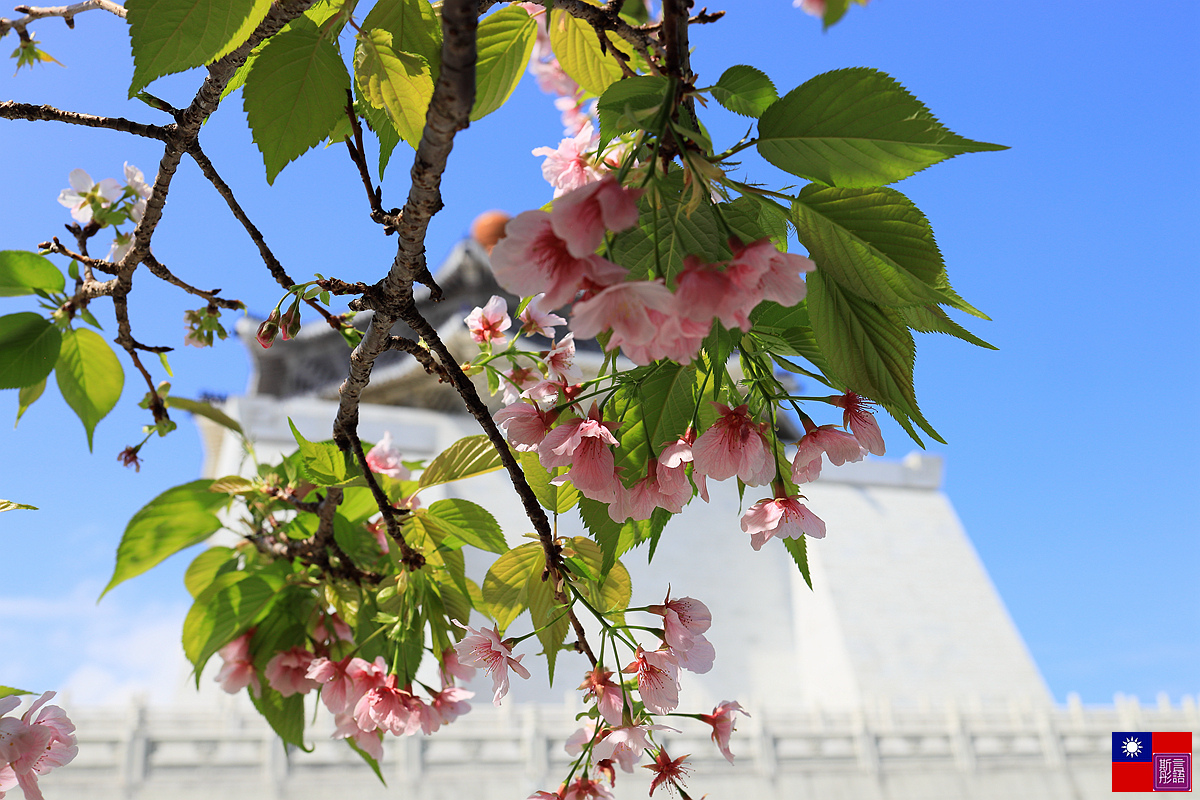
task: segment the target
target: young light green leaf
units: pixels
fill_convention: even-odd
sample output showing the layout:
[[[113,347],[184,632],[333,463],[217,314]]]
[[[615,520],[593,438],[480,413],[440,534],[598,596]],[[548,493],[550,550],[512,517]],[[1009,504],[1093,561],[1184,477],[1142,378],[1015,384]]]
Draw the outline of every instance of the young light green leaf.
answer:
[[[208,659],[222,647],[247,630],[275,599],[281,583],[265,579],[264,574],[254,574],[242,571],[232,571],[219,576],[196,598],[184,621],[182,633],[182,642],[186,656],[193,665],[198,677]]]
[[[38,510],[38,508],[34,506],[7,500],[0,500],[0,512],[22,509],[31,510]]]
[[[156,497],[137,512],[127,525],[118,548],[114,573],[100,597],[122,582],[145,572],[173,554],[202,541],[220,529],[221,524],[214,512],[229,501],[229,496],[209,491],[212,481],[198,480],[169,489]]]
[[[60,270],[46,258],[30,252],[9,250],[0,252],[0,297],[28,295],[39,289],[48,292],[63,292],[65,284],[65,280]]]
[[[230,52],[245,41],[270,8],[270,0],[213,0],[200,4],[187,0],[128,0],[126,5],[134,63],[134,73],[129,92],[130,99],[156,78],[206,64]]]
[[[56,368],[56,381],[64,399],[80,419],[87,433],[89,451],[92,447],[94,428],[115,406],[122,392],[124,375],[121,365],[111,347],[96,332],[86,329],[66,330],[62,337],[62,343]]]
[[[786,538],[782,540],[785,547],[789,553],[811,591],[813,587],[807,557],[805,536],[802,535],[794,538]]]
[[[540,543],[527,543],[519,546],[500,556],[487,572],[482,588],[483,612],[494,619],[501,635],[528,605],[527,583],[534,573],[540,574],[546,564]]]
[[[602,553],[598,574],[603,579],[613,567],[618,556],[647,541],[656,541],[670,515],[665,512],[661,515],[656,512],[650,520],[640,521],[626,520],[623,524],[612,521],[606,504],[583,497],[579,503],[580,517],[588,532],[592,534]]]
[[[176,396],[169,396],[164,400],[168,408],[177,408],[210,420],[242,436],[243,430],[239,423],[209,403]]]
[[[0,389],[32,387],[43,382],[53,369],[61,351],[62,337],[58,329],[46,319],[33,312],[21,312],[0,317]]]
[[[837,282],[842,288],[880,305],[891,306],[922,305],[947,301],[935,287],[945,267],[931,227],[923,213],[903,194],[887,187],[865,189],[826,187],[809,184],[792,205],[792,219],[797,229],[797,236],[825,276]]]
[[[363,31],[358,38],[354,64],[355,77],[362,94],[373,107],[385,109],[401,138],[416,148],[420,140],[434,84],[429,65],[424,58],[396,50],[392,47],[392,33],[382,29]]]
[[[296,23],[269,40],[257,59],[243,89],[243,102],[253,137],[263,156],[268,182],[272,183],[281,170],[290,162],[323,140],[338,116],[345,113],[349,76],[334,44],[324,38],[313,23],[305,19],[303,24]]]
[[[314,483],[321,486],[343,486],[362,479],[361,469],[349,454],[342,452],[333,442],[312,442],[304,438],[289,418],[289,426],[298,445],[303,469]]]
[[[469,118],[473,121],[481,118],[501,107],[511,96],[527,67],[536,37],[537,23],[525,10],[517,6],[506,6],[480,21],[477,33],[476,99]]]
[[[401,140],[400,136],[385,109],[377,109],[364,99],[360,99],[356,106],[360,114],[367,122],[369,127],[376,135],[379,141],[379,159],[378,166],[380,181],[382,181],[387,166],[394,150]],[[356,90],[356,96],[361,97],[361,91]],[[347,329],[343,328],[343,336],[347,336]]]
[[[832,186],[851,187],[880,186],[901,180],[931,165],[963,153],[1003,150],[1003,146],[965,139],[944,127],[921,102],[887,74],[867,68],[848,68],[821,74],[785,95],[762,114],[759,124],[758,152],[769,162],[792,174]]]
[[[621,133],[639,129],[662,108],[671,84],[666,78],[659,76],[638,76],[626,78],[610,85],[598,100],[597,109],[600,125],[600,141],[606,143]]]
[[[561,485],[555,485],[550,482],[553,476],[541,464],[537,451],[517,452],[518,460],[529,484],[542,506],[553,513],[564,513],[576,504],[580,498],[580,493],[569,480]],[[556,468],[555,472],[566,472],[565,468]]]
[[[461,498],[452,498],[435,501],[428,507],[425,523],[427,527],[436,527],[442,535],[455,537],[465,543],[486,551],[497,553],[506,553],[509,549],[500,527],[492,514],[477,504]]]
[[[442,31],[440,21],[435,10],[427,0],[378,0],[361,24],[361,30],[366,31],[381,29],[392,33],[391,47],[396,51],[415,55],[424,59],[428,63],[434,83],[439,75],[442,43]]]
[[[615,54],[602,52],[595,30],[585,21],[578,19],[563,11],[557,10],[550,12],[548,26],[552,48],[563,70],[586,91],[597,96],[602,95],[609,86],[622,78],[623,72]],[[632,54],[629,45],[612,34],[608,33],[609,47],[617,49],[628,56]]]
[[[530,573],[526,586],[526,592],[531,621],[547,661],[549,681],[552,687],[555,671],[555,666],[558,653],[570,627],[566,610],[555,602],[552,583],[549,579],[542,580],[542,569],[537,569]]]
[[[618,390],[611,407],[615,418],[621,423],[617,433],[620,445],[616,452],[618,470],[624,467],[623,480],[630,485],[646,476],[647,461],[658,457],[664,445],[672,443],[683,434],[692,422],[698,404],[697,397],[706,376],[696,365],[684,366],[665,361],[643,380],[625,386]]]
[[[712,89],[712,96],[724,107],[733,112],[747,117],[758,118],[778,99],[777,90],[767,75],[756,68],[744,65],[736,65],[726,69]]]
[[[432,460],[420,476],[419,485],[423,488],[492,472],[503,467],[499,455],[486,435],[481,434],[462,438]]]
[[[13,427],[15,428],[26,411],[30,406],[40,398],[44,391],[47,382],[44,377],[41,381],[31,386],[21,387],[18,393],[18,410],[16,420]]]
[[[210,586],[217,577],[235,569],[237,565],[237,552],[227,547],[211,547],[198,555],[189,566],[184,577],[185,586],[194,599]]]

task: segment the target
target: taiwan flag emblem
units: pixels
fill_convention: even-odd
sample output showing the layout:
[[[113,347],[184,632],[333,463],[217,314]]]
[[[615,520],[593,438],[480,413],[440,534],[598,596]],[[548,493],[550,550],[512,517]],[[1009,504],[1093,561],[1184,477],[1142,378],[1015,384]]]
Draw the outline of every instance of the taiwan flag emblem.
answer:
[[[1112,732],[1112,792],[1190,792],[1192,787],[1192,732]]]

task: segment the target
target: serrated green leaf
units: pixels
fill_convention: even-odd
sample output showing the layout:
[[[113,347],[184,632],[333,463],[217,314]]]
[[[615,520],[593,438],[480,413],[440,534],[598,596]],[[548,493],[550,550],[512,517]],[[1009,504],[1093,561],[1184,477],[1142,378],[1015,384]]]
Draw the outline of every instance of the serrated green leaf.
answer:
[[[305,20],[271,38],[257,58],[243,88],[243,103],[254,140],[263,155],[268,183],[272,183],[281,170],[290,162],[323,140],[338,116],[345,113],[349,76],[334,44],[324,38],[312,21]]]
[[[302,465],[309,478],[317,485],[334,487],[343,486],[362,479],[362,472],[354,460],[349,454],[342,452],[333,442],[312,442],[304,438],[289,418],[289,426],[298,445]]]
[[[392,34],[392,48],[397,51],[416,55],[426,60],[435,84],[439,74],[442,43],[442,32],[440,20],[435,10],[427,0],[379,0],[363,20],[360,30],[369,31],[375,29],[386,30]]]
[[[386,787],[387,783],[383,776],[378,762],[368,753],[358,746],[353,737],[344,740],[350,747],[355,752],[361,757],[372,770],[381,783]],[[379,736],[383,735],[382,729],[370,735]]]
[[[193,665],[198,677],[208,659],[222,647],[244,632],[271,606],[281,585],[262,576],[241,571],[232,571],[219,576],[196,598],[184,621],[182,639],[185,654]]]
[[[549,511],[556,513],[564,513],[575,505],[580,499],[580,493],[569,480],[557,486],[550,482],[553,476],[541,464],[537,451],[518,452],[517,456],[527,480],[540,504]],[[554,473],[565,472],[565,468],[556,468]]]
[[[501,635],[528,605],[527,583],[535,571],[539,576],[546,564],[540,543],[527,543],[519,546],[500,556],[487,572],[482,588],[483,606],[482,611],[495,620]]]
[[[606,143],[621,133],[641,129],[662,107],[672,84],[663,76],[638,76],[625,78],[610,85],[596,103],[600,126],[600,142]]]
[[[31,386],[20,387],[18,394],[18,410],[16,420],[14,423],[14,429],[26,411],[30,406],[40,398],[44,391],[47,382],[44,377],[41,381]]]
[[[93,433],[96,426],[115,406],[122,392],[124,375],[120,362],[110,346],[96,333],[88,329],[68,330],[63,334],[61,348],[56,366],[56,381],[64,399],[85,426],[90,451],[93,443]]]
[[[553,51],[564,72],[578,83],[585,91],[597,96],[602,95],[608,87],[622,78],[624,74],[615,55],[610,52],[601,52],[600,44],[595,31],[588,23],[559,10],[549,12],[548,30]],[[610,48],[615,48],[629,56],[633,55],[630,46],[610,32],[606,32]]]
[[[175,553],[200,542],[220,529],[221,524],[214,512],[229,501],[229,497],[209,491],[212,481],[198,480],[166,490],[136,512],[127,525],[117,550],[116,564],[113,575],[100,597],[123,581],[143,573]]]
[[[691,254],[709,262],[716,262],[729,258],[732,254],[728,247],[727,236],[714,214],[712,207],[706,201],[690,212],[685,201],[682,171],[674,170],[664,178],[656,179],[638,202],[640,213],[639,226],[617,235],[612,256],[616,262],[630,270],[630,278],[664,277],[671,285],[675,275],[682,271],[684,258]]]
[[[603,569],[605,557],[600,546],[595,542],[585,537],[571,537],[570,544],[576,554],[574,561],[583,563],[595,579],[590,579],[585,582],[590,602],[610,620],[620,624],[625,624],[623,614],[608,614],[614,611],[622,611],[628,607],[632,592],[631,578],[625,567],[618,561],[614,561],[607,571]]]
[[[63,292],[65,285],[65,280],[60,270],[46,258],[30,252],[9,250],[0,252],[0,297],[22,296],[30,294],[39,289],[46,292]]]
[[[542,580],[543,570],[535,570],[529,575],[526,587],[527,600],[533,626],[546,658],[550,685],[553,685],[557,656],[562,644],[568,633],[570,625],[566,610],[555,602],[553,588],[549,579]]]
[[[476,99],[470,114],[470,120],[477,120],[498,109],[508,100],[524,73],[529,61],[536,38],[537,23],[524,9],[517,6],[508,6],[481,20],[477,32]]]
[[[385,109],[377,109],[363,98],[355,105],[360,114],[367,122],[369,127],[376,135],[379,141],[379,157],[378,168],[380,181],[382,181],[387,166],[394,150],[401,140],[400,136]],[[343,337],[348,335],[347,329],[343,327]],[[361,97],[361,92],[356,88],[356,96]]]
[[[620,444],[616,451],[616,465],[625,484],[630,486],[647,475],[647,461],[657,457],[663,446],[677,440],[692,423],[697,410],[700,387],[705,383],[706,374],[695,365],[687,366],[666,362],[657,366],[645,379],[622,386],[613,397],[611,412],[620,425],[616,433]]]
[[[851,187],[879,186],[898,181],[940,161],[968,152],[1004,150],[1003,146],[969,140],[945,128],[925,106],[890,76],[867,67],[837,70],[819,75],[784,96],[763,113],[759,123],[758,151],[767,161],[790,173],[832,186]]]
[[[498,453],[486,435],[480,434],[462,438],[433,459],[422,473],[419,480],[419,486],[423,488],[488,473],[499,469],[503,466]]]
[[[38,508],[34,506],[7,500],[0,500],[0,512],[22,509],[29,510],[38,510]]]
[[[168,408],[177,408],[210,420],[240,435],[245,434],[239,423],[226,414],[209,403],[176,396],[169,396],[165,399],[165,403]]]
[[[805,536],[802,535],[794,538],[786,538],[782,540],[785,547],[789,553],[811,591],[813,587],[807,558]]]
[[[443,535],[455,537],[465,543],[486,551],[497,553],[506,553],[509,549],[500,527],[492,514],[477,504],[461,498],[451,498],[435,501],[427,510],[426,525],[437,527]]]
[[[587,530],[592,534],[602,553],[598,574],[602,579],[609,573],[619,556],[646,541],[655,542],[671,515],[667,512],[653,514],[650,520],[638,521],[628,520],[622,524],[612,521],[607,505],[584,497],[579,504],[580,518]]]
[[[21,312],[0,317],[0,389],[31,387],[43,382],[54,368],[61,351],[62,335],[54,325],[36,313],[30,312]]]
[[[756,68],[744,65],[736,65],[727,69],[713,86],[712,95],[722,106],[733,112],[747,117],[758,118],[778,99],[777,90],[768,76]]]
[[[826,187],[809,184],[792,205],[792,217],[799,239],[823,274],[847,290],[880,305],[899,306],[946,302],[946,298],[934,287],[946,269],[931,226],[922,212],[903,194],[887,187],[865,189]]]
[[[185,586],[193,598],[197,597],[212,584],[215,579],[221,575],[236,569],[237,563],[237,554],[233,549],[226,547],[212,547],[200,553],[192,562],[185,573],[184,580]]]
[[[354,66],[355,77],[362,95],[373,107],[385,109],[397,132],[403,139],[415,148],[419,143],[424,126],[428,105],[433,93],[434,81],[428,62],[422,57],[395,50],[392,45],[392,34],[384,29],[365,30],[358,38]]]
[[[271,5],[270,0],[211,0],[199,4],[191,0],[127,0],[126,9],[135,68],[129,92],[130,99],[156,78],[209,63],[241,45],[265,16]]]
[[[912,306],[898,309],[900,315],[909,328],[922,332],[931,333],[941,333],[953,336],[986,349],[997,350],[997,348],[968,331],[950,318],[942,308],[933,305],[924,307]]]

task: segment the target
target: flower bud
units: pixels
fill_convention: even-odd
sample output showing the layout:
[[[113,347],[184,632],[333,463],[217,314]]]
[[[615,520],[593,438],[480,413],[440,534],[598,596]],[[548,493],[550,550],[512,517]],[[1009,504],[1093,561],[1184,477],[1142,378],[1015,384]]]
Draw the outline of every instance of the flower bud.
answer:
[[[282,331],[282,338],[286,340],[295,338],[299,332],[301,327],[300,314],[298,306],[294,306],[283,314],[279,324]]]
[[[267,348],[271,347],[277,334],[279,333],[279,314],[278,309],[272,311],[270,316],[260,324],[256,336],[257,341],[262,347]]]

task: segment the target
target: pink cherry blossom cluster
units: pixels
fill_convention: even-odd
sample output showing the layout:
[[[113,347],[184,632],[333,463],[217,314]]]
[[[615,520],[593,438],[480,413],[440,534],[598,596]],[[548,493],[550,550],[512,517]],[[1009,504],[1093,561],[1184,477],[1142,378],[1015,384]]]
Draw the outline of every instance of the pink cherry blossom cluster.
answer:
[[[542,92],[555,96],[554,106],[562,113],[562,123],[568,136],[572,136],[589,122],[595,110],[595,104],[585,101],[583,89],[562,69],[553,51],[548,29],[546,8],[541,4],[533,2],[519,3],[537,22],[536,37],[528,68]]]
[[[502,698],[507,694],[510,687],[508,672],[510,668],[524,679],[530,679],[530,673],[520,662],[524,656],[513,657],[510,644],[499,639],[498,627],[477,629],[468,627],[468,633],[454,648],[458,662],[471,669],[473,675],[475,667],[482,667],[493,679],[494,705],[500,707]]]
[[[38,778],[58,767],[66,765],[74,759],[78,751],[75,734],[75,727],[61,707],[45,704],[54,697],[55,692],[46,692],[19,718],[6,716],[21,704],[16,696],[0,697],[0,799],[10,790],[19,786],[27,800],[43,800],[43,795],[38,785]]]
[[[298,646],[276,653],[267,663],[263,671],[269,687],[284,697],[320,690],[321,701],[334,716],[336,729],[333,738],[349,738],[362,750],[378,761],[383,755],[382,737],[386,732],[398,736],[414,735],[419,730],[427,736],[471,710],[467,701],[474,693],[457,686],[454,679],[471,680],[476,670],[469,665],[461,663],[455,650],[449,647],[442,655],[442,689],[437,691],[422,685],[429,696],[427,700],[416,693],[412,685],[399,686],[397,675],[389,674],[387,662],[380,656],[373,663],[352,655],[337,659],[330,657],[327,647],[336,639],[350,640],[349,629],[331,614],[329,621],[333,624],[323,640],[318,637],[315,641],[320,654]],[[231,642],[219,651],[225,662],[216,679],[227,692],[235,693],[248,686],[256,693],[261,691],[250,648],[252,629]]]

